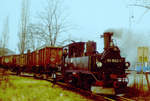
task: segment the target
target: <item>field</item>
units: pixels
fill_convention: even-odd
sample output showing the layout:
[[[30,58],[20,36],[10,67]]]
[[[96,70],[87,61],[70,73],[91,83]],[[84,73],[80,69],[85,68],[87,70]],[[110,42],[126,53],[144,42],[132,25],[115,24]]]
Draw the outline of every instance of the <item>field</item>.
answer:
[[[91,100],[86,98],[76,93],[69,91],[65,90],[57,85],[56,84],[53,88],[52,85],[52,83],[47,81],[41,80],[36,80],[32,78],[21,77],[15,76],[10,76],[9,75],[8,80],[1,80],[0,87],[0,101],[93,101]]]

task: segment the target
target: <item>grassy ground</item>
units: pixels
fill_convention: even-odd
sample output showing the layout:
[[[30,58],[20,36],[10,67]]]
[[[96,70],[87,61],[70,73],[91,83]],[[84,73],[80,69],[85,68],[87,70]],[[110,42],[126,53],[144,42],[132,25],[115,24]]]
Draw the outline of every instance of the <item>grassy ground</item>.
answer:
[[[83,97],[78,94],[68,91],[63,90],[63,89],[56,85],[52,88],[52,83],[48,82],[49,81],[40,80],[36,80],[31,78],[27,78],[14,76],[9,76],[8,81],[1,81],[0,88],[0,101],[92,101]]]

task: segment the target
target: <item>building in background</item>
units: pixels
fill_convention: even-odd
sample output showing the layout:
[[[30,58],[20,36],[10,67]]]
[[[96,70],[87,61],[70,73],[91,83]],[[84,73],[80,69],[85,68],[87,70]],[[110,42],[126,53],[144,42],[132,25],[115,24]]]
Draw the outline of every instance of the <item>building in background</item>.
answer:
[[[141,73],[144,72],[149,72],[150,71],[150,67],[149,54],[150,54],[149,47],[138,47],[137,50],[137,60],[136,67],[136,71],[140,73],[141,71]]]
[[[4,51],[4,55],[11,55],[16,53],[11,50],[7,48],[5,48]],[[2,48],[0,46],[0,56],[2,56]]]

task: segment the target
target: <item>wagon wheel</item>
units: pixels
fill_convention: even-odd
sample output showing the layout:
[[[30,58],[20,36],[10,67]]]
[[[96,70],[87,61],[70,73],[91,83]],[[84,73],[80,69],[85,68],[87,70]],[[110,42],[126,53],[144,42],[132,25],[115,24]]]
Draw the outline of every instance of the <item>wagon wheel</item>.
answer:
[[[42,74],[42,79],[46,80],[47,78],[47,74]]]
[[[89,79],[85,80],[83,83],[84,89],[89,90],[91,89],[91,80]]]
[[[66,75],[65,76],[65,82],[71,84],[72,82],[72,75],[70,74]]]
[[[78,87],[79,87],[78,82],[79,82],[77,78],[73,77],[72,80],[72,85]]]

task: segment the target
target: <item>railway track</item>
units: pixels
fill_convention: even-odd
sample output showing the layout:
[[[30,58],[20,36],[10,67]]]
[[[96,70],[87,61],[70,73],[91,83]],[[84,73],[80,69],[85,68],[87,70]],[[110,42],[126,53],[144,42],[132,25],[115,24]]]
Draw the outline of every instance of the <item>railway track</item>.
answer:
[[[123,97],[118,97],[118,100],[121,101],[135,101],[135,100]]]
[[[105,100],[104,96],[93,94],[89,91],[86,91],[82,89],[78,88],[75,87],[69,84],[64,83],[60,82],[57,82],[57,85],[61,86],[63,89],[72,91],[77,93],[87,98],[92,99],[98,101],[108,101],[106,100]]]
[[[115,95],[117,96],[113,95],[115,96],[102,95],[98,94],[94,94],[89,91],[86,91],[82,89],[74,87],[70,85],[68,86],[69,85],[64,83],[58,82],[57,81],[57,85],[62,86],[64,89],[64,87],[72,91],[74,91],[88,98],[93,99],[96,101],[135,101],[135,100],[128,98],[127,98],[123,96],[119,96]]]
[[[123,96],[110,96],[106,95],[94,94],[92,92],[85,90],[84,90],[80,88],[75,87],[70,84],[69,84],[62,82],[58,82],[55,84],[66,90],[68,90],[79,94],[89,99],[91,99],[97,101],[135,101],[135,100],[127,98]],[[30,77],[36,79],[32,76],[34,75],[29,74],[31,75],[27,74],[22,74],[18,76],[25,77]],[[48,81],[52,82],[52,79],[45,79]],[[9,73],[9,75],[16,75],[13,73]],[[36,78],[42,80],[44,79]]]

